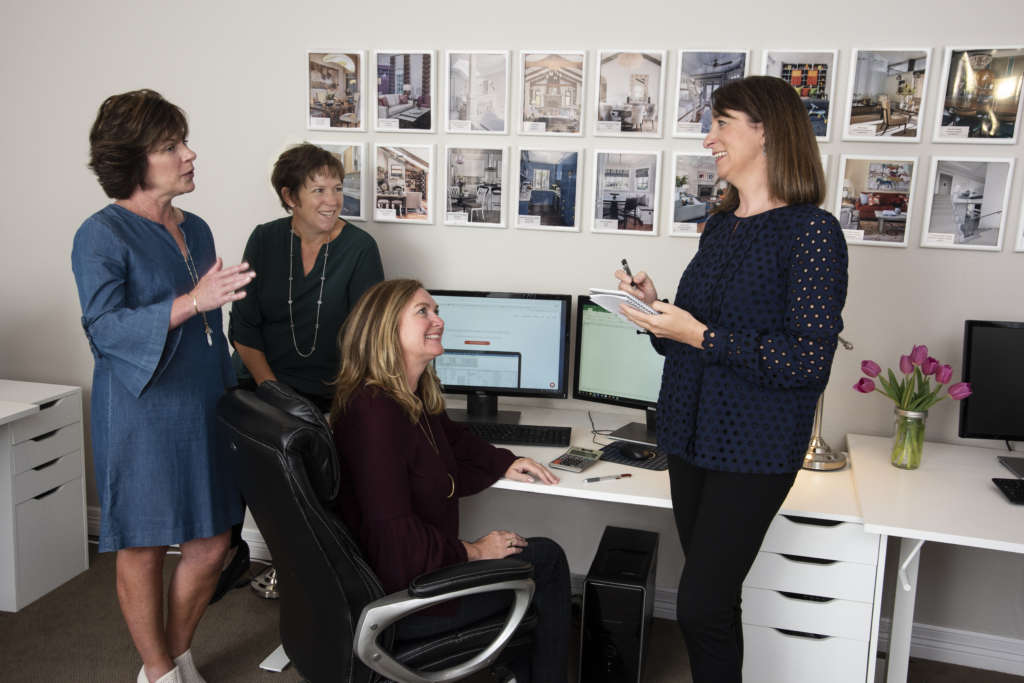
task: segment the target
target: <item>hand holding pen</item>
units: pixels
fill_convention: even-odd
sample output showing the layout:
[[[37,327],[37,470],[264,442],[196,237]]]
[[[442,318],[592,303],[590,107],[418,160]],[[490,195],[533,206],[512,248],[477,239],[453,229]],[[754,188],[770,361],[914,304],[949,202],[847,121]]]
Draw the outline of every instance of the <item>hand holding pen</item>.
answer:
[[[615,271],[614,275],[619,281],[618,289],[637,297],[649,305],[657,299],[657,292],[652,281],[646,273],[642,271],[634,275],[632,274],[626,259],[622,259],[622,264],[623,268]]]

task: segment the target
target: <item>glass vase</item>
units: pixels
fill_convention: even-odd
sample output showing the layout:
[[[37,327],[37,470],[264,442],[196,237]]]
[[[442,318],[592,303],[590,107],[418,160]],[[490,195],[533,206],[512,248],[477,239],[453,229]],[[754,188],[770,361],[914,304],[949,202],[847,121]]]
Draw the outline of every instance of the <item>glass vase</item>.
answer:
[[[896,408],[895,413],[893,443],[891,455],[891,464],[896,467],[910,470],[917,469],[920,465],[924,440],[927,411],[907,411]]]

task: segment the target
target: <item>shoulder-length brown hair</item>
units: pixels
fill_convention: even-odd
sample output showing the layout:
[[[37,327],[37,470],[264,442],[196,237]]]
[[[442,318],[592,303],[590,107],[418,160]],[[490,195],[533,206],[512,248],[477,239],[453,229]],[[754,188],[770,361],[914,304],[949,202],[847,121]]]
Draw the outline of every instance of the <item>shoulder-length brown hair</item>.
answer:
[[[806,108],[793,87],[782,79],[771,76],[752,76],[731,81],[714,92],[712,99],[713,116],[721,116],[729,110],[745,113],[753,122],[763,124],[769,188],[772,196],[788,205],[807,203],[819,206],[824,200],[826,190],[824,174],[817,143]],[[729,185],[715,212],[731,212],[739,206],[739,196],[735,186]]]
[[[438,414],[445,408],[440,385],[432,366],[428,365],[420,378],[416,394],[409,390],[398,330],[401,314],[407,304],[423,286],[419,281],[411,279],[394,279],[378,283],[365,292],[347,318],[339,333],[340,369],[335,384],[336,388],[331,410],[331,421],[344,412],[353,395],[364,386],[377,387],[392,397],[402,408],[412,422],[418,421],[424,408],[430,414]]]

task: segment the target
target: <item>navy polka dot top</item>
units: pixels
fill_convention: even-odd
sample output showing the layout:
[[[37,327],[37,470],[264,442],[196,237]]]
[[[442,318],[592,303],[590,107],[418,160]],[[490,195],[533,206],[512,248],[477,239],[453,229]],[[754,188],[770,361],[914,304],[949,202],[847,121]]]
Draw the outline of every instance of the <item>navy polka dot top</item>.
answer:
[[[731,213],[713,215],[701,236],[698,252],[682,274],[674,302],[708,326],[701,349],[669,340],[655,340],[655,347],[666,356],[658,405],[658,440],[662,449],[702,468],[743,473],[790,473],[799,470],[809,441],[817,399],[827,383],[839,333],[843,328],[841,316],[847,292],[847,245],[836,218],[812,204],[781,207],[742,219]]]

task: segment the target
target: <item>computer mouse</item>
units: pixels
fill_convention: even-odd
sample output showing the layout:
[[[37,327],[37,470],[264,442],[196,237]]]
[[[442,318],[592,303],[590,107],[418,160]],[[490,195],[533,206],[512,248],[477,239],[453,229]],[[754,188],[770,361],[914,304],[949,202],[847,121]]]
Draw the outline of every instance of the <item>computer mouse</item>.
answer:
[[[623,445],[622,449],[625,455],[635,460],[643,461],[648,460],[656,456],[656,452],[654,448],[645,445],[637,444],[632,444],[628,445]]]

